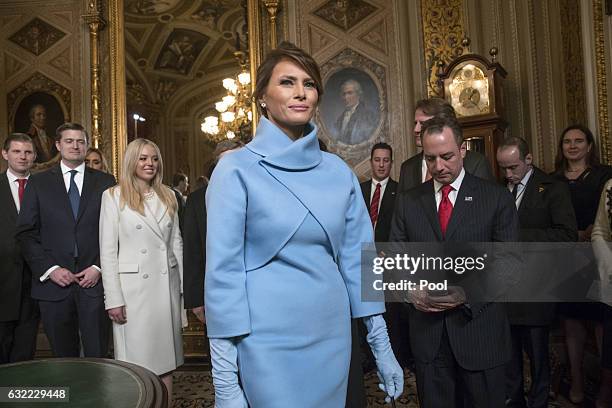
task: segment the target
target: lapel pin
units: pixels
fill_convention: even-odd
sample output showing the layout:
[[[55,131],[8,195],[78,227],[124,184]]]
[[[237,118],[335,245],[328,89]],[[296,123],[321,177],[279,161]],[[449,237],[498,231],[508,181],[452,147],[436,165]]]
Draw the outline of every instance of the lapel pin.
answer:
[[[473,199],[472,196],[466,196],[464,200],[466,201],[470,201],[470,203]]]
[[[540,193],[541,193],[546,189],[542,186],[539,186],[538,191]]]

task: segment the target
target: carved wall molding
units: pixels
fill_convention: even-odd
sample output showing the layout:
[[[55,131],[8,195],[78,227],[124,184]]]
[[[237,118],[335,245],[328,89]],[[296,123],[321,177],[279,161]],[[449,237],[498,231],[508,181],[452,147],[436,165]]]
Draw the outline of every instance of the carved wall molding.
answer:
[[[371,147],[376,141],[385,141],[396,147],[394,169],[396,171],[406,155],[406,145],[413,141],[406,137],[405,111],[409,110],[413,102],[403,104],[403,89],[412,88],[399,78],[412,70],[421,72],[415,63],[423,54],[414,48],[414,56],[407,62],[411,67],[406,69],[401,61],[399,46],[401,34],[399,10],[407,5],[399,5],[404,0],[358,0],[354,1],[316,0],[296,0],[291,14],[295,17],[290,22],[295,29],[297,44],[311,54],[321,67],[324,85],[328,85],[322,103],[332,107],[334,114],[319,112],[317,116],[321,135],[328,144],[329,150],[339,155],[352,166],[359,177],[367,177],[370,173],[369,155]],[[349,77],[354,78],[376,90],[376,98],[371,93],[365,104],[377,119],[375,128],[361,139],[341,142],[335,129],[330,129],[337,121],[337,112],[343,112],[344,106],[338,95],[340,83]],[[413,39],[418,42],[418,35]]]
[[[64,117],[88,125],[84,114],[87,110],[87,86],[82,85],[88,81],[87,72],[81,68],[88,65],[88,57],[82,57],[84,35],[86,31],[79,17],[85,11],[85,0],[73,1],[59,0],[37,1],[22,1],[0,0],[0,144],[9,132],[15,130],[24,131],[24,129],[14,129],[18,105],[29,94],[40,91],[53,96],[61,107]],[[24,126],[22,122],[28,119],[20,116],[18,126]],[[0,163],[0,172],[5,164]],[[46,129],[53,134],[54,129]]]
[[[91,94],[90,98],[91,104],[91,130],[92,144],[95,148],[99,148],[103,142],[101,134],[101,107],[100,82],[99,42],[99,32],[104,28],[106,24],[101,15],[100,11],[100,7],[97,0],[90,0],[88,4],[88,13],[83,16],[84,20],[88,25],[90,38],[90,56]]]
[[[438,83],[437,70],[438,61],[446,64],[462,54],[463,50],[461,45],[461,41],[465,36],[463,10],[463,0],[421,0],[422,26],[424,42],[424,51],[427,71],[429,78],[427,86],[428,88],[428,96],[437,96],[441,95],[441,90]]]
[[[608,109],[608,104],[606,62],[606,58],[604,32],[603,19],[604,17],[602,0],[592,0],[593,14],[593,21],[595,53],[595,60],[597,87],[597,104],[598,132],[601,142],[601,155],[604,162],[609,163],[612,158],[612,137],[610,134],[610,129]]]
[[[564,46],[562,49],[563,53],[566,95],[566,104],[568,123],[587,123],[586,112],[585,78],[584,73],[583,49],[581,37],[581,19],[575,17],[580,15],[580,8],[578,3],[573,0],[560,0],[561,33]]]
[[[58,100],[63,110],[64,119],[70,120],[71,114],[72,98],[71,91],[58,83],[42,74],[37,72],[12,91],[7,94],[7,102],[10,110],[9,119],[9,132],[15,131],[15,129],[10,129],[15,118],[15,114],[20,103],[24,98],[33,93],[43,91],[52,95]]]

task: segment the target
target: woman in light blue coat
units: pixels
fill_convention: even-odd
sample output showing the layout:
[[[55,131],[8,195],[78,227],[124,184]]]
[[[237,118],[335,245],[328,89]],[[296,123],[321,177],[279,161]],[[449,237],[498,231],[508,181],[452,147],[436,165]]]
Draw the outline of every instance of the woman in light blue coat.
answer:
[[[403,388],[403,373],[392,352],[383,318],[384,303],[361,301],[361,244],[373,241],[373,232],[356,176],[338,156],[319,151],[316,126],[310,123],[322,91],[319,69],[311,57],[292,44],[284,43],[277,49],[272,51],[258,69],[255,98],[263,113],[254,140],[244,148],[223,158],[216,167],[207,191],[207,268],[205,282],[205,299],[207,330],[210,341],[216,408],[245,407],[258,408],[344,408],[351,347],[350,317],[363,317],[369,332],[367,338],[376,359],[383,388],[390,398],[399,396]]]

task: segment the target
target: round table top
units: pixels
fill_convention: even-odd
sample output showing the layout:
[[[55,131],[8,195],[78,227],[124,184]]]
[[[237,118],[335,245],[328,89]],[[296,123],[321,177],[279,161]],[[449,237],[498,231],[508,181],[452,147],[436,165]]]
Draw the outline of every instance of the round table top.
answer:
[[[33,402],[17,401],[8,403],[15,407],[24,408],[31,405],[38,408],[47,407],[98,407],[127,408],[167,408],[167,391],[158,376],[144,368],[133,364],[114,360],[89,358],[58,358],[56,359],[35,360],[5,365],[0,365],[0,387],[13,387],[17,389],[21,387],[69,387],[69,402]],[[4,403],[0,402],[0,406],[9,406]]]

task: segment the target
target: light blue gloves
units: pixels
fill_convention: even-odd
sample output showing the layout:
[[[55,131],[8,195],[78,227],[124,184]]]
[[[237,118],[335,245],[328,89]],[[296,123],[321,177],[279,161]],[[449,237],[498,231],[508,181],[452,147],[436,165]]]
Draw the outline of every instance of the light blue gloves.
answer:
[[[392,350],[384,318],[380,315],[364,317],[363,320],[368,331],[367,340],[375,359],[378,370],[378,376],[381,383],[378,387],[389,395],[385,398],[385,402],[390,402],[392,397],[396,399],[402,394],[404,386],[404,378],[403,371],[396,359]]]
[[[232,339],[220,338],[209,338],[212,367],[212,371],[213,383],[215,391],[215,408],[249,408],[243,392],[239,385],[238,378],[237,353],[237,348]]]

